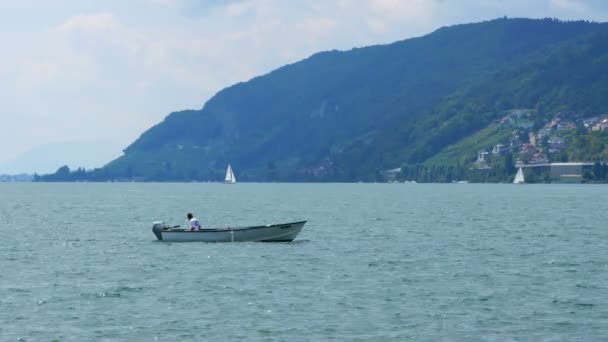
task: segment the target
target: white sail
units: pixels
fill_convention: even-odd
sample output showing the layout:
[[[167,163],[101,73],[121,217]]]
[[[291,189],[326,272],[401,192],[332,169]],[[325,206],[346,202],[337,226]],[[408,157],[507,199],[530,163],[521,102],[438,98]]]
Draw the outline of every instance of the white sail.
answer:
[[[232,184],[236,183],[236,179],[234,175],[233,171],[229,163],[226,173],[225,178],[225,183],[229,183]]]
[[[515,184],[521,184],[525,183],[524,175],[523,170],[521,167],[518,170],[518,171],[513,182]]]

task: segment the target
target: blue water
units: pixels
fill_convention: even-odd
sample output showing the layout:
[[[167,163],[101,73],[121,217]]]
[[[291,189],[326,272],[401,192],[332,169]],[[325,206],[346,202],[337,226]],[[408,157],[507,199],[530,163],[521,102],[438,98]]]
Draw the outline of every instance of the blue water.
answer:
[[[329,341],[608,341],[608,186],[574,185],[280,184],[0,184],[0,341]],[[151,231],[151,221],[162,220],[172,224],[183,224],[188,211],[192,211],[204,226],[246,225],[298,220],[310,221],[293,243],[237,243],[233,244],[165,243],[156,241]]]

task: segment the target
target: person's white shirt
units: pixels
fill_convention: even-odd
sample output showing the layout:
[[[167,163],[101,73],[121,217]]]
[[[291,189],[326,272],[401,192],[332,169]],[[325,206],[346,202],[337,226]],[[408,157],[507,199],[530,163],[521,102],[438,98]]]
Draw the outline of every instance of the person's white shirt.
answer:
[[[193,217],[194,218],[190,219],[190,230],[197,231],[202,229],[202,228],[197,218]]]

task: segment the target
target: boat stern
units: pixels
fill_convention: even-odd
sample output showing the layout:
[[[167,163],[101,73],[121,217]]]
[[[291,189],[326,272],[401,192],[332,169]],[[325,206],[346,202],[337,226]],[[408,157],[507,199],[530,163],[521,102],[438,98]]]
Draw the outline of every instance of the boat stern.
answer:
[[[158,240],[163,240],[162,237],[161,231],[166,227],[165,223],[161,221],[156,221],[158,222],[154,222],[153,225],[152,230]]]

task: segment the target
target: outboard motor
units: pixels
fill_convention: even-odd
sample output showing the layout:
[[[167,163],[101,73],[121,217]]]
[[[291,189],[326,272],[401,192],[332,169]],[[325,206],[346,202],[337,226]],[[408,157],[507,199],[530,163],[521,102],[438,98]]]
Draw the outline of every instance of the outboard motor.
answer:
[[[158,240],[162,240],[162,236],[161,231],[166,228],[166,227],[165,223],[161,221],[158,221],[153,223],[153,227],[152,230],[153,232],[156,236]]]

